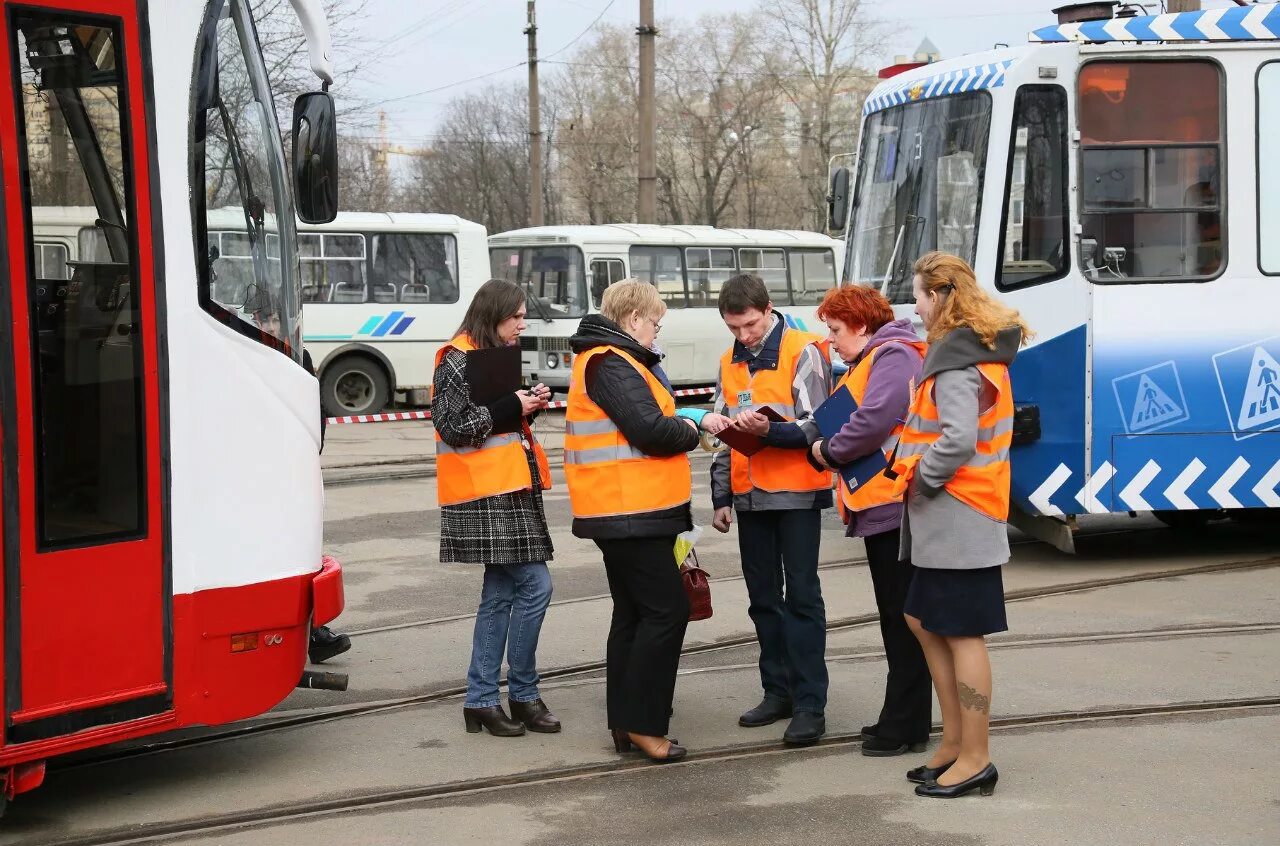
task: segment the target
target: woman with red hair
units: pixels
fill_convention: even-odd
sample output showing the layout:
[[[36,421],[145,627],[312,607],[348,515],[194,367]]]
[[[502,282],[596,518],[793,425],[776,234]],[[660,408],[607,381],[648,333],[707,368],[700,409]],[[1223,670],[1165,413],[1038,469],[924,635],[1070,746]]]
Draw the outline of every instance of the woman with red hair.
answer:
[[[829,291],[816,312],[828,327],[831,350],[851,367],[837,386],[847,386],[858,406],[838,433],[811,446],[814,460],[835,470],[881,450],[887,458],[892,452],[911,401],[911,385],[919,375],[926,347],[908,319],[895,319],[890,303],[876,290],[861,286],[842,286]],[[864,540],[888,666],[885,696],[878,720],[861,729],[864,756],[891,756],[922,749],[930,734],[932,699],[931,678],[921,647],[905,622],[904,606],[913,571],[910,562],[898,560],[903,497],[892,492],[892,482],[881,474],[851,492],[841,483],[836,484],[849,536]]]

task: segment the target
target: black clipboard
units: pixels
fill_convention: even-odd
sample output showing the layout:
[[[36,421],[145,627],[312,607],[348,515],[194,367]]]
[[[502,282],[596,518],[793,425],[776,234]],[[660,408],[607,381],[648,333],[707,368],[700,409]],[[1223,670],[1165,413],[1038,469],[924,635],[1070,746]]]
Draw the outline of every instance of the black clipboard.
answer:
[[[518,391],[521,387],[521,349],[517,346],[505,346],[470,351],[466,352],[465,375],[471,400],[474,404],[484,406],[490,404],[504,395]]]

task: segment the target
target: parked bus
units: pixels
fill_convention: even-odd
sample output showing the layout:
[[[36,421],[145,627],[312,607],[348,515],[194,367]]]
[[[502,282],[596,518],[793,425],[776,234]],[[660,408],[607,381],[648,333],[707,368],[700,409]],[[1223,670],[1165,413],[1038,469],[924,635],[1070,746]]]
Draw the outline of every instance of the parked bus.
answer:
[[[1168,523],[1197,525],[1218,516],[1280,506],[1280,239],[1280,6],[1265,5],[1156,16],[1109,17],[1114,3],[1064,7],[1059,23],[1031,33],[1031,44],[911,68],[881,83],[867,99],[850,204],[841,200],[851,172],[837,172],[833,184],[832,229],[847,226],[846,278],[883,289],[902,316],[913,312],[911,263],[926,250],[945,250],[972,262],[982,283],[1025,317],[1038,335],[1012,366],[1018,422],[1012,454],[1015,523],[1068,549],[1071,516],[1086,513],[1153,511]]]
[[[824,235],[801,231],[724,229],[702,226],[673,226],[619,224],[591,226],[548,226],[514,230],[489,237],[491,275],[520,283],[529,291],[528,328],[521,338],[525,378],[566,391],[572,360],[568,342],[582,317],[597,310],[606,287],[626,277],[654,283],[668,309],[659,343],[665,355],[664,369],[675,386],[711,385],[716,381],[719,357],[730,342],[716,307],[721,284],[737,273],[748,272],[761,276],[772,293],[775,306],[795,325],[815,329],[814,307],[835,284],[843,256],[842,242]]]
[[[316,382],[302,367],[295,205],[305,219],[329,220],[336,206],[334,100],[325,92],[302,95],[295,108],[293,181],[287,168],[274,101],[248,0],[140,4],[131,0],[0,0],[4,13],[0,49],[0,232],[0,509],[4,559],[0,574],[0,805],[40,784],[49,757],[188,726],[216,724],[257,715],[279,703],[304,677],[309,628],[330,621],[343,609],[341,569],[321,551],[323,506]],[[215,275],[205,236],[214,203],[234,207],[250,258],[252,296],[232,307],[209,296]],[[294,0],[317,75],[330,84],[328,33],[318,0]],[[273,321],[253,307],[264,301],[275,305]]]

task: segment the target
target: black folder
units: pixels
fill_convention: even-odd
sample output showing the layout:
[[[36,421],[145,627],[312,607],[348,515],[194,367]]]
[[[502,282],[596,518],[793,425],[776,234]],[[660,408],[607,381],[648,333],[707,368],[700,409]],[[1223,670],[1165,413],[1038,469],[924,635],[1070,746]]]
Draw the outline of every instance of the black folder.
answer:
[[[521,349],[517,346],[505,346],[471,351],[466,352],[465,374],[472,402],[478,405],[488,405],[505,394],[513,393],[521,388]]]

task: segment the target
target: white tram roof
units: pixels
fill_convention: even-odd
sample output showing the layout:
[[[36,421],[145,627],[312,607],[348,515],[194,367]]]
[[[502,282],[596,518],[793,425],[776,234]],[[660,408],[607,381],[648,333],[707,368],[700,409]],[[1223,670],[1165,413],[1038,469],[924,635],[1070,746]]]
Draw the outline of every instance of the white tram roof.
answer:
[[[1134,45],[1157,45],[1165,52],[1204,49],[1206,44],[1221,49],[1280,46],[1280,3],[1167,14],[1107,19],[1042,27],[1029,34],[1030,45],[996,49],[918,66],[884,81],[873,90],[864,104],[864,115],[911,102],[966,92],[1002,88],[1009,70],[1021,62],[1032,60],[1054,44],[1087,47],[1100,52],[1134,49]]]
[[[602,225],[575,225],[532,227],[499,233],[489,237],[489,246],[585,243],[626,245],[634,244],[684,246],[738,246],[760,244],[783,246],[805,246],[830,247],[842,242],[823,234],[799,230],[774,230],[719,228],[701,225],[666,225],[625,223]]]

